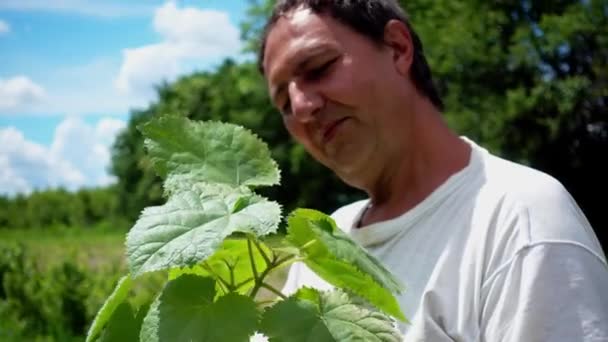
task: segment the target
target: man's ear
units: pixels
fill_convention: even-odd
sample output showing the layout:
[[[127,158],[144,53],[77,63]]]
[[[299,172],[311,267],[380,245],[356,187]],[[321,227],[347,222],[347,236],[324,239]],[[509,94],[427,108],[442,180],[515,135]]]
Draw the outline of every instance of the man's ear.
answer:
[[[409,30],[405,24],[398,20],[392,19],[385,25],[384,34],[384,43],[392,50],[395,66],[398,72],[404,76],[408,76],[413,59],[414,50],[412,38]]]

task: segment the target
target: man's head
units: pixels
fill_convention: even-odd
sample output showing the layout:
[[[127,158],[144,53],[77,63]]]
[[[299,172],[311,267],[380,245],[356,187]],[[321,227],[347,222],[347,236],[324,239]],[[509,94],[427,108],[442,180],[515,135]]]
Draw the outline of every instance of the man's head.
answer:
[[[263,32],[260,49],[258,53],[258,67],[261,73],[265,75],[263,62],[268,34],[280,18],[298,8],[308,8],[317,14],[326,14],[378,44],[383,44],[385,26],[391,20],[397,20],[405,24],[410,33],[414,47],[414,53],[411,71],[412,79],[418,90],[427,97],[435,106],[441,112],[444,108],[443,102],[433,82],[429,66],[424,54],[422,43],[417,34],[413,29],[403,9],[393,0],[278,0],[268,21]]]
[[[265,32],[260,57],[260,68],[266,78],[273,104],[282,112],[286,128],[316,159],[330,168],[347,183],[364,190],[376,183],[415,147],[415,131],[420,129],[416,115],[422,106],[438,110],[441,106],[441,102],[432,84],[420,42],[408,25],[402,12],[396,4],[385,0],[367,1],[279,1]]]

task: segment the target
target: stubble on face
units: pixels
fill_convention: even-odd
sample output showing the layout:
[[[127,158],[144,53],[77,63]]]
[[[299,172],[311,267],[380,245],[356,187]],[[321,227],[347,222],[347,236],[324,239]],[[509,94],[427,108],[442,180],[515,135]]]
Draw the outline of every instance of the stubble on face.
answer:
[[[386,61],[386,54],[382,55],[377,45],[327,16],[319,16],[306,9],[299,9],[279,19],[268,36],[264,64],[269,87],[273,101],[278,108],[282,108],[286,100],[292,95],[304,97],[290,99],[294,112],[284,116],[285,125],[294,138],[303,145],[314,158],[331,169],[347,183],[361,188],[367,173],[373,172],[374,164],[381,157],[386,136],[382,114],[390,104],[382,97],[390,83],[383,83],[382,73],[392,71]],[[318,79],[310,76],[321,64],[336,59]],[[300,110],[310,103],[320,100],[321,104],[309,113]],[[289,93],[289,87],[295,85],[296,91]]]

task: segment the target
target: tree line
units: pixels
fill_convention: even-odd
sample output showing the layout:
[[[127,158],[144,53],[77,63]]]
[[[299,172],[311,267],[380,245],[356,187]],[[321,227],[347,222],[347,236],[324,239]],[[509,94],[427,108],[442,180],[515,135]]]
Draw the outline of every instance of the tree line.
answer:
[[[64,189],[54,189],[34,192],[28,195],[18,195],[14,197],[0,196],[0,228],[24,229],[58,227],[86,227],[106,222],[125,226],[122,217],[123,213],[119,210],[115,187],[104,187],[106,188],[82,189],[75,192],[70,192]]]
[[[444,0],[433,1],[409,0],[402,2],[424,44],[424,50],[445,103],[445,119],[452,128],[503,157],[535,167],[558,178],[573,195],[591,222],[604,245],[608,245],[608,215],[604,213],[602,195],[608,191],[608,163],[606,159],[608,148],[608,0],[510,1]],[[364,195],[343,185],[327,170],[313,161],[288,135],[282,124],[280,114],[271,106],[262,77],[258,74],[255,63],[226,60],[214,70],[187,75],[172,83],[158,86],[156,101],[143,110],[133,110],[127,127],[118,137],[113,147],[111,171],[119,181],[108,192],[114,192],[117,214],[133,221],[145,206],[162,203],[162,187],[143,151],[143,140],[136,127],[158,113],[181,115],[197,120],[218,120],[236,123],[250,128],[268,143],[282,170],[282,184],[267,191],[265,195],[287,204],[285,210],[297,207],[313,207],[327,212]],[[249,52],[255,52],[260,31],[273,0],[252,1],[246,19],[242,24],[242,36]]]

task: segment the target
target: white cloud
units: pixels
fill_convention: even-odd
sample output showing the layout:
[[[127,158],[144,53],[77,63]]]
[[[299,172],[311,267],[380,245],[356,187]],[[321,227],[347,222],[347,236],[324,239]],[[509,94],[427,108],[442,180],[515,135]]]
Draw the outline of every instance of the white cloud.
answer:
[[[69,117],[59,124],[55,131],[54,140],[50,147],[46,147],[28,140],[23,136],[22,132],[12,127],[0,129],[0,193],[8,194],[27,193],[37,189],[42,189],[61,186],[71,190],[84,186],[93,186],[106,185],[114,181],[106,172],[110,162],[110,153],[109,149],[115,137],[125,126],[125,122],[111,118],[102,119],[95,126],[90,125],[75,117]]]
[[[78,116],[92,114],[111,115],[128,113],[129,109],[146,107],[152,97],[147,98],[132,94],[121,93],[114,85],[114,79],[120,67],[120,60],[103,57],[95,59],[83,64],[54,68],[42,76],[38,76],[41,88],[43,84],[45,96],[37,101],[32,101],[14,106],[2,106],[4,97],[0,95],[0,115],[59,115]]]
[[[27,106],[35,104],[43,100],[46,96],[45,90],[39,85],[35,83],[25,76],[16,76],[5,80],[0,79],[0,110],[13,109],[23,106]]]
[[[123,50],[124,60],[115,83],[118,90],[123,93],[143,93],[146,95],[153,90],[152,86],[163,80],[170,80],[180,73],[179,59],[181,59],[177,49],[172,49],[168,44],[155,44],[132,49]]]
[[[11,29],[10,30],[10,26],[6,21],[0,20],[0,35],[3,34],[9,33]]]
[[[107,118],[99,121],[95,127],[95,135],[100,143],[104,145],[108,146],[112,144],[116,135],[122,131],[125,127],[125,122],[122,120],[111,118]]]
[[[152,44],[125,49],[122,56],[101,56],[78,65],[68,65],[51,69],[35,76],[36,83],[21,75],[21,84],[28,84],[23,91],[25,96],[6,96],[2,94],[3,84],[9,82],[0,80],[0,115],[63,115],[78,116],[90,114],[126,114],[130,109],[144,108],[157,97],[155,87],[163,81],[173,81],[179,76],[198,70],[207,70],[220,62],[225,57],[240,57],[241,46],[238,29],[230,23],[228,13],[179,6],[172,2],[168,2],[149,13],[154,13],[151,24],[159,36],[159,41]],[[45,1],[25,1],[22,6],[44,6],[50,2],[49,6],[66,6],[77,2]],[[0,9],[10,3],[0,0]],[[14,1],[13,6],[20,5],[21,1]]]
[[[135,4],[124,2],[110,1],[106,0],[102,1],[84,0],[2,0],[0,3],[0,10],[37,11],[68,13],[88,16],[103,17],[114,17],[137,16],[146,15],[152,12],[152,7],[148,5]]]
[[[239,38],[239,31],[230,21],[227,13],[213,10],[204,10],[193,8],[178,8],[174,2],[168,2],[156,9],[154,19],[154,27],[163,39],[159,43],[123,50],[124,59],[115,83],[117,88],[124,93],[148,93],[163,80],[173,81],[179,74],[192,71],[194,64],[204,65],[215,59],[236,55],[240,52],[241,44]]]
[[[33,190],[49,187],[65,186],[69,188],[84,184],[84,178],[83,174],[63,160],[58,160],[51,157],[47,148],[27,140],[19,130],[10,127],[0,130],[0,162],[1,166],[0,181],[0,192],[11,194],[19,192],[29,192]]]

